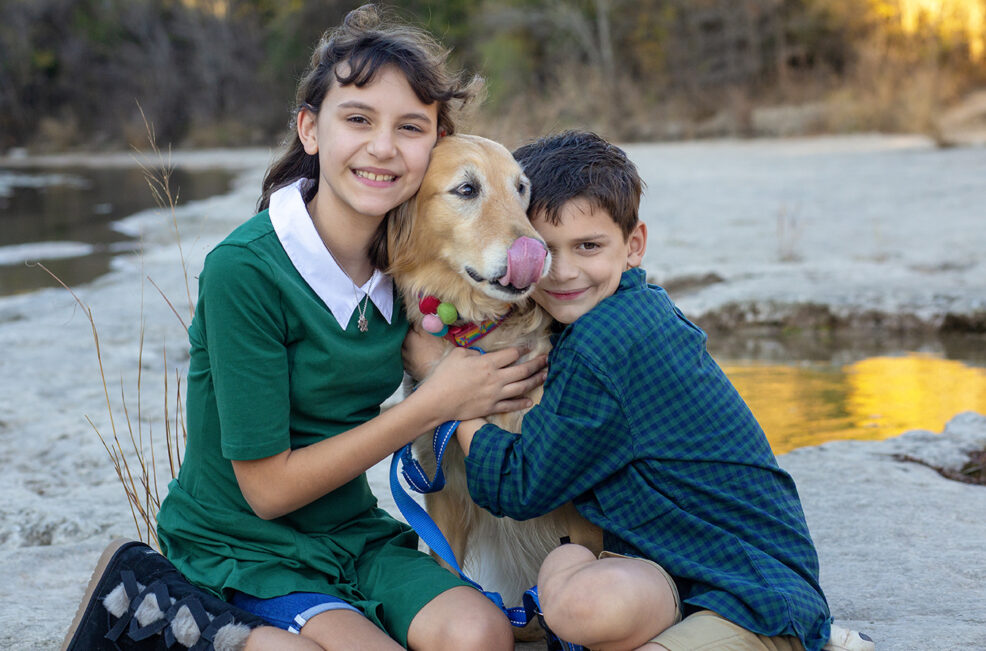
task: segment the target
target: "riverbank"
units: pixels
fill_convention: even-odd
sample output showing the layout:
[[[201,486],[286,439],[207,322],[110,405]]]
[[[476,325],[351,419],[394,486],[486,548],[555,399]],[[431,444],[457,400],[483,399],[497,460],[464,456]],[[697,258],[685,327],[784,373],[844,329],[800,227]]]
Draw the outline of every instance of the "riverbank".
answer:
[[[986,277],[978,253],[986,249],[986,229],[982,228],[986,151],[962,150],[957,163],[940,164],[939,152],[923,139],[869,137],[759,142],[722,142],[628,147],[649,186],[642,214],[652,234],[645,264],[659,282],[714,276],[721,280],[690,291],[672,291],[686,315],[714,314],[728,304],[749,305],[782,299],[782,305],[821,304],[846,313],[877,303],[889,314],[915,314],[930,325],[944,312],[974,314],[986,292]],[[111,425],[88,318],[64,289],[0,298],[0,375],[8,399],[0,404],[0,574],[0,649],[57,649],[102,547],[114,536],[134,536],[134,525],[117,477],[86,416],[106,435],[113,428],[128,436],[119,396],[124,388],[131,421],[163,443],[164,383],[168,377],[174,413],[174,387],[187,355],[183,324],[146,278],[153,280],[186,321],[190,310],[169,216],[148,210],[120,226],[143,234],[144,256],[118,258],[112,273],[75,290],[95,321],[115,420]],[[882,442],[839,442],[791,452],[778,460],[796,479],[821,559],[822,583],[838,623],[870,633],[880,650],[986,648],[986,622],[979,606],[986,601],[986,562],[980,552],[986,488],[948,481],[926,466],[896,460],[903,453],[935,465],[961,465],[967,449],[986,446],[986,417],[970,414],[953,419],[943,436],[919,431]],[[214,161],[242,171],[231,193],[182,207],[176,212],[191,289],[205,252],[252,211],[269,151],[214,153]],[[391,509],[382,465],[369,473],[382,504]],[[783,198],[768,215],[757,209],[767,191]],[[889,165],[903,158],[905,179],[887,179]],[[872,173],[853,182],[839,175],[850,167]],[[158,457],[158,483],[162,490],[169,472],[165,459]],[[137,410],[138,369],[142,400]]]

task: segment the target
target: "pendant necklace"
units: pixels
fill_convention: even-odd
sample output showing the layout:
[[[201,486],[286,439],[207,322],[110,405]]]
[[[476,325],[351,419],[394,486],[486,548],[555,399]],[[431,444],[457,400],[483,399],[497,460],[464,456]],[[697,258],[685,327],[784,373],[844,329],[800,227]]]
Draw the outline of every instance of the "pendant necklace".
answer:
[[[359,287],[338,260],[327,243],[323,241],[323,244],[337,266],[349,280],[352,285],[354,296],[356,299],[356,307],[358,314],[358,328],[361,333],[366,333],[368,330],[368,321],[366,317],[366,313],[371,292],[373,288],[372,282],[366,291],[362,306],[360,306],[359,295]],[[310,206],[306,204],[306,210],[314,225],[314,221]]]
[[[369,293],[372,288],[372,284],[367,291],[361,309],[359,304],[357,288],[355,283],[350,279],[353,283],[354,293],[357,299],[358,321],[358,328],[360,332],[365,333],[368,331],[368,322],[365,316],[369,300]]]
[[[366,313],[371,292],[373,288],[372,282],[365,293],[365,296],[361,307],[358,293],[360,288],[345,269],[339,262],[334,255],[331,249],[325,244],[326,249],[337,266],[344,274],[350,282],[356,299],[356,307],[358,315],[358,328],[361,333],[366,333],[368,330],[368,321],[366,317]]]

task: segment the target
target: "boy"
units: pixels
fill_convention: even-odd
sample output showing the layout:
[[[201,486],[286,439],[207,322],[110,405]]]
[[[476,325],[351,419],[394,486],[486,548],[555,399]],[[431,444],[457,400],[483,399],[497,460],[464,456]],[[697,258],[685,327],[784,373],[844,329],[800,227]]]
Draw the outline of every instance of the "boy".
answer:
[[[829,639],[832,618],[818,582],[818,561],[792,478],[780,469],[755,418],[705,349],[706,335],[681,314],[662,289],[648,284],[640,266],[646,246],[646,226],[637,219],[642,181],[623,151],[591,133],[570,132],[536,141],[514,152],[533,185],[529,215],[552,253],[552,267],[533,297],[564,328],[555,337],[542,401],[524,417],[521,437],[479,420],[461,423],[456,434],[465,452],[469,488],[474,501],[495,514],[526,520],[573,500],[582,515],[603,529],[605,550],[597,560],[585,547],[563,543],[544,560],[537,583],[546,624],[562,639],[596,649],[821,649]]]

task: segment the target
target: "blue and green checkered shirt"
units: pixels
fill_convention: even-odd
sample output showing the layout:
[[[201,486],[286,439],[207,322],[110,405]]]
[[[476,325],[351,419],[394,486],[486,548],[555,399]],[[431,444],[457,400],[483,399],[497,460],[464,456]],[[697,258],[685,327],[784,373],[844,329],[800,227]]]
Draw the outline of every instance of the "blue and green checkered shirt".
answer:
[[[676,579],[686,614],[706,608],[760,635],[796,635],[809,651],[820,650],[828,638],[831,618],[818,581],[818,562],[793,479],[778,466],[759,423],[705,348],[706,335],[683,316],[661,288],[647,284],[643,269],[625,271],[617,291],[566,328],[556,339],[542,401],[524,417],[521,436],[487,424],[475,434],[467,461],[468,481],[473,500],[495,514],[524,519],[541,515],[571,500],[582,515],[603,529],[605,549],[643,557],[659,563]]]

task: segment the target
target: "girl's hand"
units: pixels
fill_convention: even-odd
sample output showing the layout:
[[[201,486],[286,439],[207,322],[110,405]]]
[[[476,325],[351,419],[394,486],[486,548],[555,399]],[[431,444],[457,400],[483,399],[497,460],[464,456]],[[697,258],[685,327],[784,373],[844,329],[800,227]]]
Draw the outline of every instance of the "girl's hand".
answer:
[[[417,381],[424,379],[433,369],[442,357],[446,348],[441,339],[416,327],[412,327],[408,332],[405,338],[402,351],[404,366],[407,372]]]
[[[443,359],[416,392],[425,394],[445,420],[462,420],[528,408],[533,402],[525,395],[545,381],[547,356],[543,355],[523,362],[517,362],[524,352],[517,348],[509,348],[482,355],[478,352],[462,348],[455,348]]]

